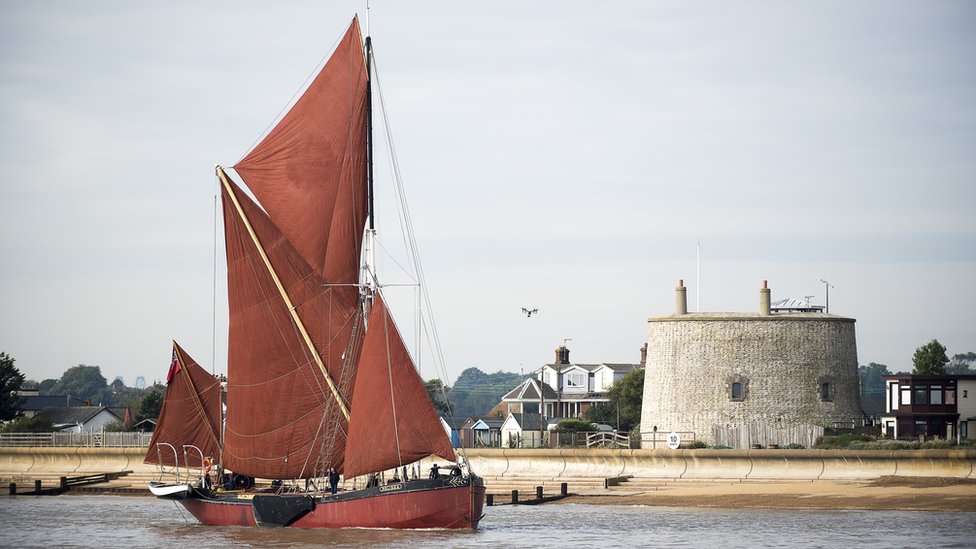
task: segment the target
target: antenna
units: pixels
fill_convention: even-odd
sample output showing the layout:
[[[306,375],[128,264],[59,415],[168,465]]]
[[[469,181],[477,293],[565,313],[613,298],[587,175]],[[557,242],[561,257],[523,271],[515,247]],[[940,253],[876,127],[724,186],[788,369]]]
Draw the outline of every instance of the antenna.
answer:
[[[563,341],[563,346],[565,347],[567,342],[574,340],[571,338],[564,338]]]
[[[819,279],[825,286],[826,297],[825,304],[825,312],[829,314],[829,289],[835,286],[823,279]]]
[[[700,304],[701,278],[701,271],[700,248],[700,238],[697,242],[696,261],[696,312],[701,312]]]
[[[367,0],[366,3],[366,15],[365,19],[366,25],[366,35],[370,37],[369,16],[369,1]]]

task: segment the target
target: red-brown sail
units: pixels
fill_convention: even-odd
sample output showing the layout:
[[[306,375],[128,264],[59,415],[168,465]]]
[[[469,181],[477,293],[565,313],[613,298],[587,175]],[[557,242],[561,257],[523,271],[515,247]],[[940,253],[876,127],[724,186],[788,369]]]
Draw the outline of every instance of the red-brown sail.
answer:
[[[355,340],[350,345],[359,309],[358,288],[328,285],[321,275],[307,263],[261,209],[230,181],[222,190],[224,211],[230,321],[228,363],[227,414],[223,464],[232,471],[250,476],[277,479],[315,477],[317,465],[341,467],[344,445],[344,417],[312,353],[318,353],[333,381],[351,380],[351,373],[343,370],[358,355]],[[271,275],[273,268],[300,319],[296,322]],[[260,243],[255,243],[227,190],[233,192]],[[300,333],[299,321],[308,332],[314,348],[310,348]],[[271,265],[270,269],[261,256],[261,248]],[[317,463],[324,452],[324,465]]]
[[[377,291],[369,316],[368,328],[363,344],[352,401],[353,412],[350,419],[346,450],[344,474],[348,477],[389,469],[413,462],[433,454],[454,462],[454,451],[392,318]]]
[[[216,458],[219,454],[219,437],[221,421],[221,393],[219,380],[207,372],[174,341],[172,359],[162,408],[144,462],[174,466],[201,467],[201,455],[190,449],[186,454],[185,463],[183,456],[183,445],[192,445],[199,449],[205,457]],[[157,447],[157,443],[169,443],[173,448],[165,446]]]
[[[269,134],[234,167],[272,220],[311,266],[331,283],[356,284],[359,278],[359,262],[366,211],[365,185],[367,76],[358,19],[354,18],[330,59],[302,96]]]

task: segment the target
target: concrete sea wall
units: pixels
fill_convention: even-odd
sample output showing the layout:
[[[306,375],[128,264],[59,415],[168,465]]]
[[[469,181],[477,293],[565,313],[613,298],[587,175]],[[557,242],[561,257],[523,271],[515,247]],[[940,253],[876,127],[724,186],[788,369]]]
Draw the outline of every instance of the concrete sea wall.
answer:
[[[889,475],[976,478],[976,450],[864,451],[834,450],[625,450],[521,449],[470,449],[466,453],[477,474],[491,477],[540,477],[555,478],[632,476],[636,478],[666,479],[815,480],[871,479]]]
[[[862,451],[836,450],[682,450],[468,449],[465,453],[478,475],[497,478],[608,478],[626,476],[653,479],[827,480],[870,479],[888,475],[976,478],[976,450]],[[68,476],[107,472],[132,471],[137,475],[150,475],[156,472],[156,466],[143,463],[146,448],[0,447],[0,478],[26,478],[50,476]]]

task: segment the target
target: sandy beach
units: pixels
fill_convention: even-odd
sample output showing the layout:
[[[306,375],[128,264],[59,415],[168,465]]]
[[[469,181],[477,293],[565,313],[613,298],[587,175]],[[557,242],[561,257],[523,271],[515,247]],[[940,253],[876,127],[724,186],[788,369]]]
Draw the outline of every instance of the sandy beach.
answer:
[[[615,495],[580,495],[567,497],[558,503],[689,507],[797,509],[941,511],[956,512],[976,512],[976,480],[938,477],[882,477],[872,481],[757,481],[674,484],[653,491]]]

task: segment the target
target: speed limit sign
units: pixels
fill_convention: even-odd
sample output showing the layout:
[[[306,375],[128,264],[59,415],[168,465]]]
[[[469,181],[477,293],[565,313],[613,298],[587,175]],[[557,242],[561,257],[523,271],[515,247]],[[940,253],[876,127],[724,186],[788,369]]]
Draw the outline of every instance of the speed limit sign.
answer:
[[[671,432],[668,436],[667,440],[667,444],[669,448],[673,450],[677,449],[680,445],[680,436],[675,432]]]

